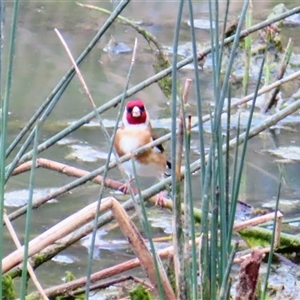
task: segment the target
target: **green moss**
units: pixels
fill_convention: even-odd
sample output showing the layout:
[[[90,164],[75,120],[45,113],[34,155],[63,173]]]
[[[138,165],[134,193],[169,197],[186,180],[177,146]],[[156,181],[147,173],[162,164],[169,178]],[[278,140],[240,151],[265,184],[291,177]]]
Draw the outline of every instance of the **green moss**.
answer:
[[[277,5],[272,9],[272,12],[268,15],[267,20],[270,20],[287,11],[287,9],[283,3],[281,3]],[[279,20],[281,21],[275,22],[276,26],[282,26],[283,24],[283,20]]]
[[[84,300],[85,298],[84,293],[82,294],[75,296],[77,297],[69,296],[59,296],[55,297],[55,300]],[[76,279],[75,275],[71,272],[70,271],[66,271],[65,274],[65,280],[66,282],[70,282]]]
[[[42,264],[47,260],[45,256],[41,254],[36,254],[34,257],[34,265],[37,266],[41,265]]]
[[[26,296],[26,300],[40,300],[41,298],[39,295],[33,294],[32,295]]]
[[[64,281],[69,282],[70,282],[76,279],[75,275],[71,272],[69,271],[67,271],[65,272],[66,276],[66,280]]]
[[[152,298],[150,294],[143,285],[138,285],[135,289],[129,292],[131,300],[152,300]]]
[[[2,299],[8,300],[12,299],[16,299],[15,294],[14,287],[14,283],[13,279],[9,276],[8,275],[4,275],[3,277],[2,275]]]
[[[249,247],[258,247],[256,246],[264,247],[268,247],[270,244],[273,232],[273,231],[265,228],[257,227],[250,228],[244,229],[238,232],[239,234]],[[300,246],[300,237],[293,235],[284,233],[280,233],[280,244],[278,248],[281,252],[286,253],[290,253],[298,250]]]
[[[167,275],[172,288],[175,293],[177,292],[176,285],[176,280],[175,276],[174,263],[173,258],[170,258],[168,261],[166,268]]]
[[[171,66],[169,59],[163,51],[160,51],[155,54],[155,59],[153,63],[153,66],[155,73],[159,73],[159,72],[168,68]],[[160,88],[164,94],[168,99],[171,99],[172,91],[172,78],[171,74],[166,76],[158,81],[158,84]]]

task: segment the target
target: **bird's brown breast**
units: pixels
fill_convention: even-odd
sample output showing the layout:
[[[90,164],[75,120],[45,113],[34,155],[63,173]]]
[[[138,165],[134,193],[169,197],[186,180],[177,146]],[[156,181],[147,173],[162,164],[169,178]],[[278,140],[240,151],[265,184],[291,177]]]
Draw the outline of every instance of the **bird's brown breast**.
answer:
[[[119,128],[116,134],[114,146],[119,156],[120,157],[128,153],[130,153],[143,146],[149,143],[153,140],[152,137],[152,132],[148,130],[140,129],[135,129]],[[165,154],[154,150],[155,149],[151,148],[136,156],[136,158],[139,162],[143,164],[147,164],[154,163],[157,167],[162,169],[162,171],[164,170],[166,165],[166,161]]]

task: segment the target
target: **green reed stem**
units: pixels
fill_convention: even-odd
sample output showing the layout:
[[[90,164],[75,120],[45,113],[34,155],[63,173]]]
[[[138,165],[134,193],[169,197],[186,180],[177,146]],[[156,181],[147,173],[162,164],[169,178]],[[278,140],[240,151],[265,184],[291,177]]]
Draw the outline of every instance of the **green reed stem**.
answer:
[[[225,270],[228,265],[227,256],[227,249],[225,242],[220,248],[220,253],[216,253],[218,245],[218,222],[219,216],[217,208],[221,202],[220,206],[221,212],[220,211],[221,219],[220,221],[225,227],[221,227],[221,240],[228,233],[224,231],[226,227],[226,214],[227,209],[225,205],[225,191],[226,181],[224,172],[223,151],[223,141],[221,123],[221,117],[225,96],[228,92],[228,85],[233,63],[235,58],[235,53],[239,43],[239,37],[247,9],[247,1],[245,1],[240,17],[234,41],[232,47],[221,91],[220,90],[219,74],[214,74],[216,82],[216,89],[213,91],[216,99],[216,103],[212,135],[213,145],[215,142],[215,146],[217,155],[217,170],[216,167],[212,169],[212,204],[213,213],[212,226],[210,248],[211,274],[215,276],[210,278],[211,288],[210,295],[214,300],[217,295],[216,284],[217,280],[221,284]],[[215,55],[216,64],[222,64],[219,60],[220,56],[218,51],[212,54]],[[219,43],[216,43],[215,48],[219,48]],[[219,202],[215,200],[216,198],[220,201]],[[215,151],[213,153],[214,156]]]
[[[251,55],[251,35],[248,35],[245,39],[244,41],[245,45],[245,64],[243,80],[243,93],[245,97],[248,94],[249,78],[250,67]],[[252,1],[250,0],[246,16],[246,28],[250,28],[252,25]]]
[[[220,46],[219,25],[220,24],[219,19],[219,1],[217,0],[214,1],[215,20],[214,29],[215,27],[215,32],[214,37],[215,35],[215,40],[214,42],[216,46],[215,48],[216,66],[216,71],[212,73],[214,74],[212,75],[216,78],[216,82],[219,87],[220,81],[220,73],[217,71],[220,70],[221,68],[222,62],[220,59],[221,55],[220,54]],[[215,90],[218,94],[219,92],[219,88],[216,88]],[[215,95],[217,96],[216,99],[219,99],[219,94]]]
[[[231,271],[231,267],[235,256],[236,250],[237,252],[238,243],[235,243],[235,244],[232,249],[230,254],[225,272],[223,275],[223,279],[219,295],[218,300],[224,300],[229,299],[228,294],[229,293],[228,286],[230,286],[230,282],[229,276]]]
[[[220,247],[219,257],[220,261],[219,268],[219,281],[221,284],[226,267],[228,263],[228,256],[226,244],[226,237],[227,233],[226,229],[227,225],[226,213],[227,209],[226,202],[226,164],[224,163],[223,152],[223,138],[221,130],[217,136],[217,147],[218,174],[215,175],[219,177],[217,181],[218,185],[214,191],[214,195],[218,196],[217,208],[213,207],[215,209],[219,208],[218,221],[220,218],[220,236],[216,227],[215,235],[219,238],[220,242],[219,249]],[[228,149],[226,152],[230,150]]]
[[[234,62],[236,50],[237,50],[241,34],[241,30],[243,25],[245,16],[247,11],[248,5],[249,0],[245,0],[243,5],[238,24],[235,36],[234,37],[232,48],[224,78],[223,85],[221,89],[220,96],[218,100],[218,102],[215,109],[215,119],[214,126],[215,130],[219,130],[221,119],[221,115],[222,113],[225,96],[227,94],[229,78],[231,74],[233,62]]]
[[[231,108],[230,110],[231,102],[231,87],[229,83],[227,103],[227,113],[226,136],[225,140],[226,148],[225,159],[224,166],[222,166],[221,170],[223,174],[220,173],[220,178],[224,178],[223,186],[220,190],[221,195],[219,204],[220,208],[220,250],[221,248],[220,255],[220,273],[225,275],[225,270],[228,266],[228,259],[227,238],[228,229],[229,211],[230,205],[229,201],[230,173],[230,158],[229,153],[230,155],[229,147],[230,137],[230,133],[231,125],[230,127],[231,117]],[[221,283],[223,279],[223,276],[220,276],[219,282]],[[219,148],[219,154],[222,153]],[[237,137],[239,134],[238,130]]]
[[[226,240],[226,232],[228,232],[229,209],[229,193],[230,185],[229,181],[230,175],[230,152],[226,150],[226,158],[225,156],[226,163],[225,161],[226,167],[225,176],[226,184],[225,193],[226,197],[225,204],[226,209],[225,214],[223,217],[224,224],[220,224],[223,229],[222,233],[224,233],[225,233],[225,237],[223,237],[223,234],[221,234],[221,244],[223,240],[224,244]],[[228,94],[227,116],[226,133],[226,149],[229,149],[230,136],[231,126],[231,85],[229,85]],[[237,136],[239,135],[237,132]],[[239,130],[239,125],[238,128]]]
[[[210,258],[209,262],[210,266],[210,273],[208,274],[209,278],[210,286],[210,295],[211,299],[215,299],[217,293],[218,271],[217,265],[218,257],[218,214],[218,210],[217,193],[217,176],[219,169],[217,165],[217,161],[215,158],[216,149],[217,143],[214,135],[213,138],[211,149],[212,154],[211,159],[212,159],[211,166],[211,173],[210,196],[210,205],[211,213],[210,226],[210,230],[208,234],[210,234],[209,244],[209,248]],[[210,126],[213,127],[213,125]]]
[[[202,117],[201,87],[199,74],[198,69],[198,61],[196,60],[197,54],[196,34],[195,33],[194,20],[193,16],[194,16],[192,1],[193,0],[188,0],[189,7],[190,27],[192,47],[193,61],[194,66],[195,86],[196,97],[197,107],[198,124],[199,138],[199,144],[200,154],[201,158],[205,157],[205,152],[204,145],[205,147],[204,138],[204,133]],[[200,189],[200,191],[203,184],[205,173],[205,162],[202,158],[201,162],[201,178],[200,183],[201,181]]]
[[[0,197],[1,202],[0,211],[1,216],[0,217],[0,224],[3,224],[4,204],[3,206],[4,201],[5,185],[4,174],[5,170],[4,165],[5,167],[5,158],[4,154],[5,148],[5,139],[6,138],[1,135],[0,142],[1,140],[0,149],[0,163],[1,161],[0,170]],[[0,86],[1,108],[1,128],[3,128],[3,104],[2,100],[3,94],[2,85],[2,81],[3,69],[2,71],[3,63],[3,35],[4,13],[4,5],[3,1],[0,1],[0,56]],[[0,229],[1,244],[2,246],[3,230],[2,225]],[[2,299],[2,280],[1,278],[0,287],[0,299]],[[0,247],[0,257],[2,260],[3,254],[3,249],[1,245]],[[2,274],[2,266],[0,266],[0,271]],[[4,138],[3,140],[1,139]]]
[[[215,44],[214,34],[215,36],[214,24],[216,24],[212,21],[214,20],[213,14],[214,10],[212,6],[212,1],[209,1],[209,13],[210,31],[210,42],[212,50],[211,49],[212,59],[212,65],[215,66],[216,66],[216,60],[215,49],[217,45],[218,44]],[[216,91],[218,86],[218,82],[216,80],[215,71],[213,74],[213,79],[214,91]]]
[[[234,178],[236,176],[238,178],[234,179],[235,183],[235,184],[232,196],[231,207],[231,212],[229,224],[228,236],[227,245],[228,249],[230,249],[231,240],[232,236],[232,230],[235,217],[236,207],[239,194],[240,185],[242,176],[243,166],[244,164],[247,147],[249,136],[250,131],[253,130],[253,126],[252,129],[251,126],[252,118],[255,107],[255,103],[257,95],[257,93],[259,89],[260,80],[262,76],[263,72],[266,55],[265,54],[261,64],[261,65],[257,83],[255,89],[253,101],[249,114],[248,124],[247,125],[246,130],[244,134],[245,138],[242,151],[239,168],[237,172],[238,173],[233,174]]]
[[[17,27],[18,18],[19,2],[20,1],[16,0],[14,3],[12,22],[11,33],[10,31],[9,54],[7,71],[6,82],[4,100],[1,99],[2,116],[1,125],[1,129],[0,162],[0,202],[1,200],[0,209],[0,224],[3,224],[4,205],[5,183],[5,156],[7,137],[7,127],[9,107],[10,97],[12,78],[15,50],[15,42]],[[3,226],[0,226],[0,235],[1,241],[3,238]],[[0,280],[0,299],[2,299],[2,280]],[[1,244],[0,249],[0,257],[2,260],[3,254],[3,249]],[[4,7],[1,0],[1,17],[3,18],[3,10]],[[1,40],[2,38],[3,30],[1,29]],[[2,273],[2,264],[0,267],[1,275]],[[1,18],[1,28],[3,20]],[[2,90],[1,92],[1,98],[2,96]],[[1,73],[2,75],[2,68]]]
[[[229,8],[230,0],[227,0],[226,2],[226,6],[224,16],[223,23],[222,36],[220,48],[220,54],[219,59],[221,63],[222,61],[224,47],[225,35],[226,31],[227,21],[229,14]],[[219,75],[221,72],[222,64],[219,64],[219,69],[217,71]]]
[[[162,279],[160,274],[160,270],[163,271],[163,267],[160,259],[157,255],[157,254],[154,243],[153,242],[153,237],[152,233],[151,228],[148,221],[147,213],[143,196],[141,190],[140,186],[139,177],[136,172],[136,168],[134,160],[132,160],[132,163],[137,190],[138,190],[139,204],[141,208],[142,218],[142,224],[149,242],[155,268],[155,272],[157,279],[158,288],[159,294],[159,299],[165,299],[165,295],[164,290],[162,284]]]
[[[281,188],[282,178],[282,174],[281,172],[278,189],[276,202],[275,209],[275,213],[273,225],[273,230],[270,248],[270,251],[268,255],[268,260],[267,271],[265,277],[264,283],[262,291],[261,300],[265,300],[266,298],[268,285],[268,281],[271,269],[272,262],[274,251],[274,247],[276,231],[277,223],[277,215],[279,208],[279,204]]]
[[[236,137],[236,143],[234,157],[234,161],[233,170],[232,174],[233,174],[232,178],[231,195],[231,199],[232,200],[234,196],[236,185],[237,187],[238,176],[235,174],[238,174],[239,150],[240,140],[240,115],[239,113],[238,120],[237,130]],[[227,251],[229,252],[231,248],[231,239],[228,239],[228,234],[231,230],[230,225],[230,221],[231,217],[235,215],[235,209],[236,205],[234,205],[231,201],[229,215],[227,230],[227,241],[226,239],[227,247]]]
[[[30,175],[29,182],[29,192],[27,206],[26,222],[25,227],[24,246],[24,250],[22,270],[21,287],[21,299],[25,299],[27,287],[27,282],[28,278],[27,268],[29,248],[30,234],[31,226],[32,204],[33,200],[33,196],[35,177],[36,165],[37,153],[37,149],[39,137],[39,133],[40,125],[38,122],[35,129],[35,134],[33,150],[33,155]]]
[[[211,185],[212,161],[214,159],[213,146],[211,143],[210,150],[208,156],[204,181],[202,195],[202,216],[201,229],[200,233],[202,234],[201,263],[202,293],[202,299],[210,299],[210,258],[208,238],[209,228],[209,195],[210,193],[209,188]]]

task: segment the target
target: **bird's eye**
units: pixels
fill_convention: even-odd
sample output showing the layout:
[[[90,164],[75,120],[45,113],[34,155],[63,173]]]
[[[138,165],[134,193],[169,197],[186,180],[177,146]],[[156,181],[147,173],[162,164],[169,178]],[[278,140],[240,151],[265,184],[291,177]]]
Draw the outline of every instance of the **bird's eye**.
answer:
[[[134,108],[128,107],[127,110],[127,112],[131,114],[133,109]]]
[[[145,111],[145,107],[143,106],[141,106],[139,107],[141,112]]]

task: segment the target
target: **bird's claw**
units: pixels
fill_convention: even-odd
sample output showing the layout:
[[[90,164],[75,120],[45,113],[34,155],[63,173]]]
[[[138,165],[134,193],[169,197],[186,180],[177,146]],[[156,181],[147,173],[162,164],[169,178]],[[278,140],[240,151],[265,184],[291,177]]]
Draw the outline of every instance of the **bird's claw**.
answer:
[[[156,196],[156,200],[155,205],[158,206],[162,207],[166,207],[167,203],[167,201],[166,200],[163,192],[161,192]]]
[[[124,194],[128,194],[130,191],[131,187],[131,183],[132,183],[134,179],[130,179],[129,181],[121,185],[118,189],[120,191]]]
[[[127,183],[123,184],[117,189],[124,194],[127,194],[129,192],[130,188]]]

